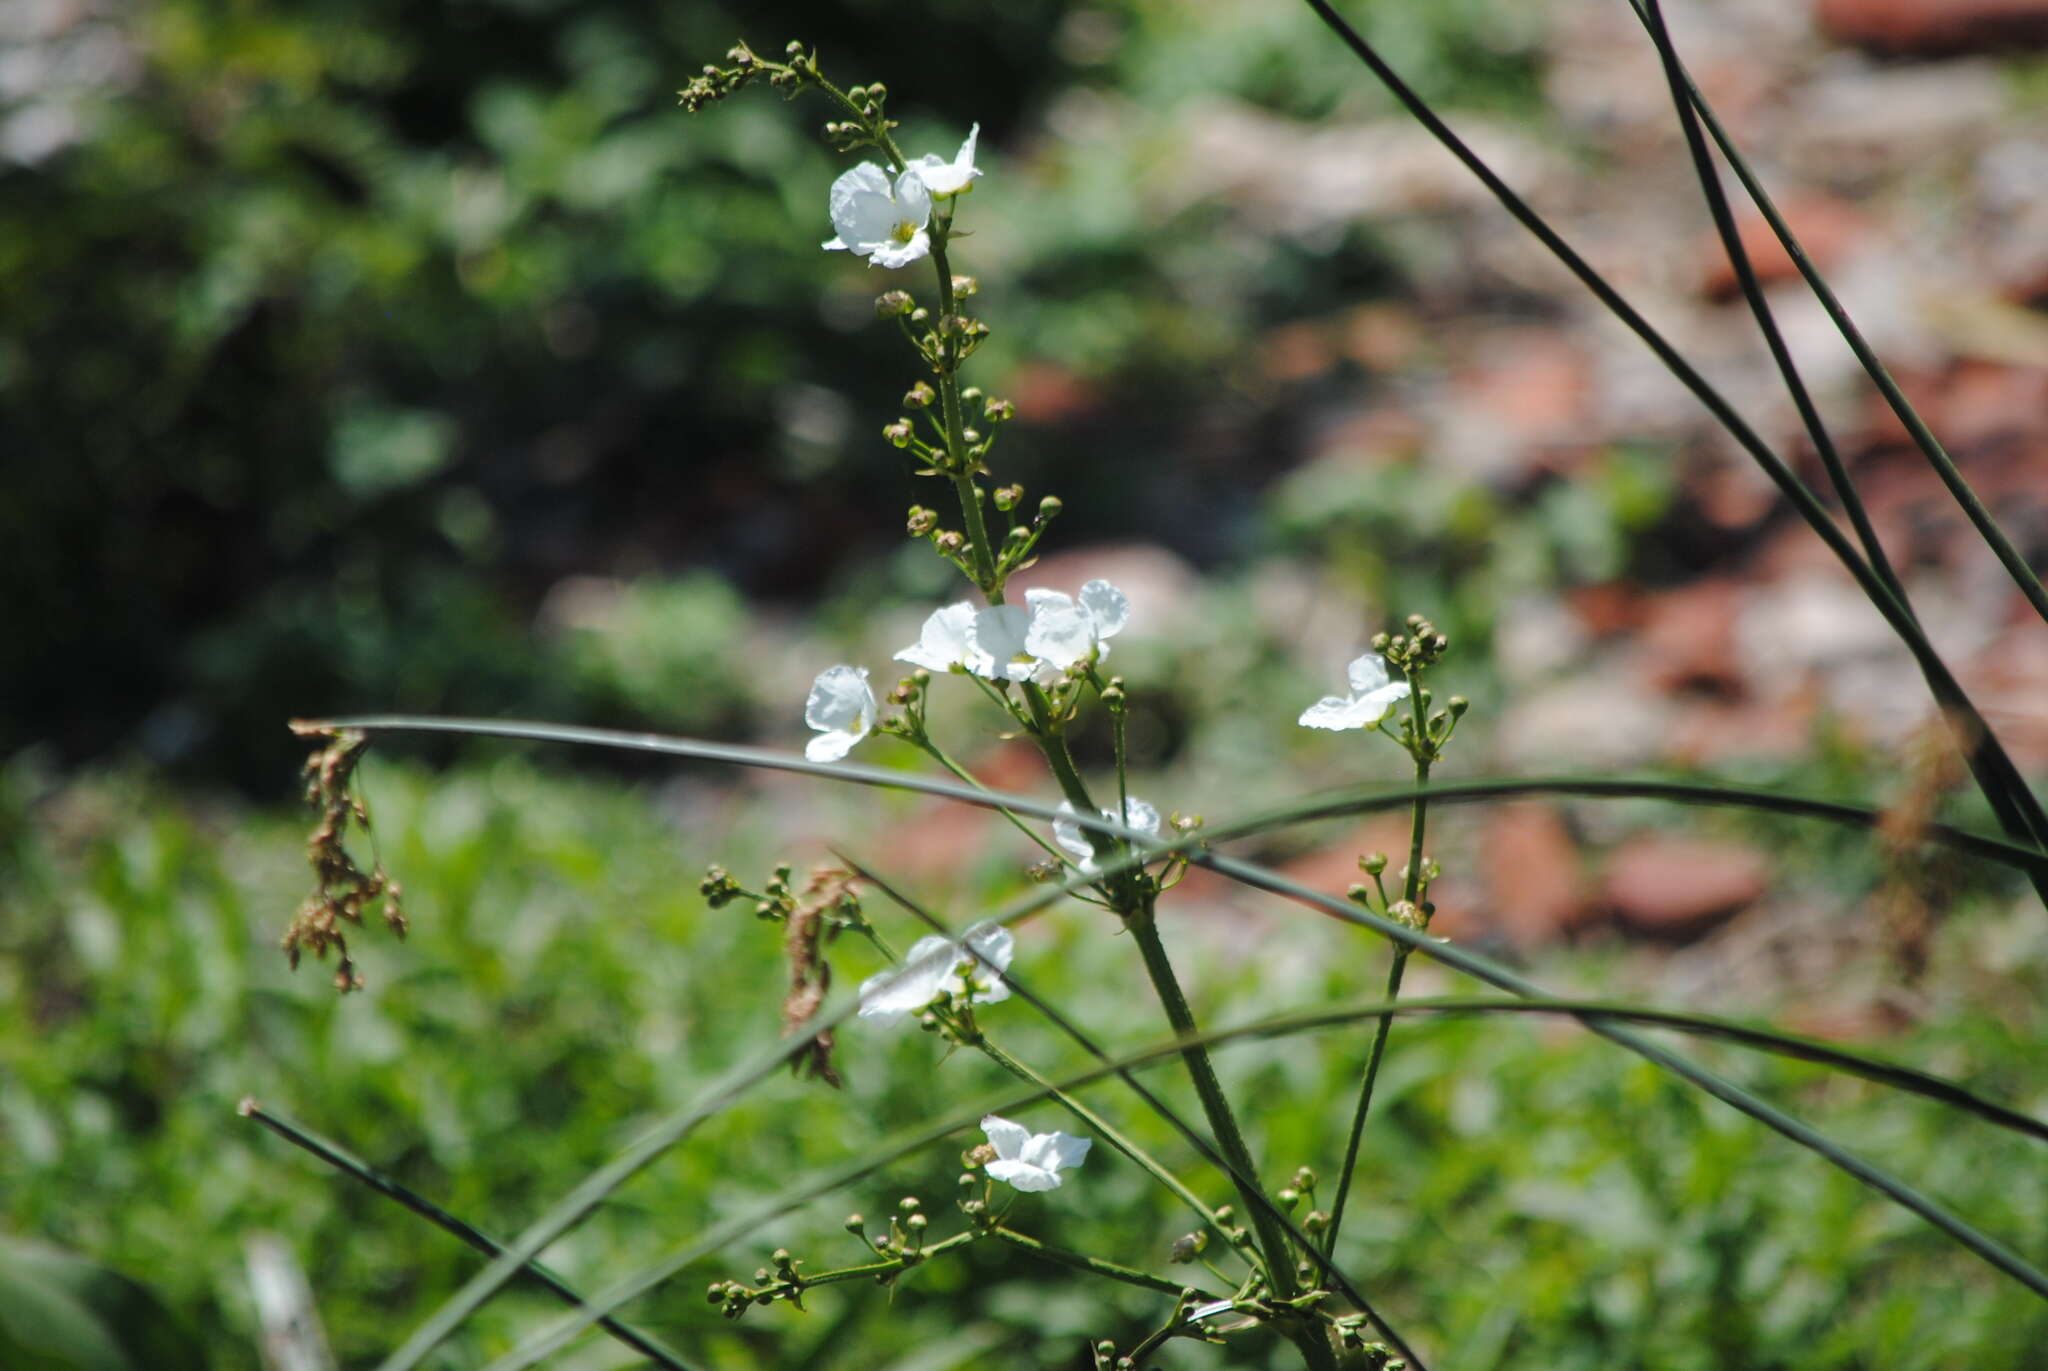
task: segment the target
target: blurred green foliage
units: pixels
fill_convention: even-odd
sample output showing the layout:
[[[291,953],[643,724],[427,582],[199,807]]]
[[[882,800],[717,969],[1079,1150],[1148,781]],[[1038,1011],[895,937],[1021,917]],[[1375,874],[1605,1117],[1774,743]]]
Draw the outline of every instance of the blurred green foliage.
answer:
[[[567,575],[643,578],[707,569],[753,596],[801,596],[889,543],[909,486],[873,434],[911,370],[876,334],[864,301],[881,279],[817,251],[834,159],[809,135],[823,108],[784,108],[764,90],[692,121],[674,106],[673,89],[742,33],[764,45],[803,35],[844,79],[888,79],[914,145],[944,145],[978,119],[994,176],[976,200],[999,258],[981,264],[998,338],[984,380],[1038,358],[1081,378],[1095,402],[1052,443],[1018,430],[1025,473],[1097,499],[1071,529],[1156,535],[1212,558],[1237,546],[1244,473],[1190,471],[1164,458],[1258,324],[1389,282],[1393,270],[1366,237],[1312,253],[1244,231],[1217,240],[1221,206],[1165,204],[1156,192],[1187,110],[1233,99],[1305,119],[1379,106],[1305,9],[1248,0],[879,4],[480,0],[434,5],[169,1],[127,10],[24,6],[0,33],[11,77],[0,102],[0,397],[0,584],[8,589],[9,632],[0,639],[0,754],[49,738],[71,759],[124,752],[274,791],[291,763],[283,716],[383,707],[678,723],[646,702],[582,689],[607,676],[524,646],[542,598]],[[1474,0],[1449,5],[1371,7],[1385,37],[1433,96],[1507,107],[1534,98],[1527,26]],[[1086,100],[1115,103],[1109,136],[1046,138],[1048,115]],[[1225,390],[1257,467],[1261,397]]]
[[[150,1284],[223,1365],[249,1365],[253,1330],[240,1244],[251,1230],[281,1231],[307,1269],[345,1366],[367,1366],[478,1266],[465,1248],[235,1115],[244,1094],[324,1134],[488,1231],[512,1233],[589,1170],[778,1030],[782,935],[736,905],[712,914],[693,891],[707,857],[756,877],[783,853],[760,805],[685,781],[652,790],[540,775],[513,756],[434,776],[372,758],[363,772],[382,857],[406,883],[415,932],[403,946],[374,929],[357,940],[370,988],[341,999],[317,965],[288,974],[273,939],[307,880],[295,857],[301,817],[202,804],[129,777],[54,784],[16,766],[0,807],[0,995],[19,1010],[0,1037],[0,1225],[68,1246]],[[1351,1267],[1390,1316],[1447,1366],[1749,1368],[2020,1368],[2048,1336],[2048,1316],[2031,1296],[1813,1157],[1567,1025],[1517,1020],[1401,1023],[1346,1235]],[[704,1366],[1081,1366],[1084,1338],[1138,1338],[1166,1302],[982,1247],[915,1272],[894,1293],[848,1284],[727,1324],[701,1297],[707,1280],[747,1276],[779,1245],[818,1270],[860,1258],[838,1220],[921,1194],[937,1237],[952,1230],[953,1149],[940,1145],[800,1211],[632,1306],[629,1315]],[[634,1182],[548,1255],[571,1282],[593,1289],[903,1126],[957,1112],[1010,1084],[993,1066],[915,1033],[851,1022],[839,1035],[844,1092],[776,1075]],[[2048,1186],[2034,1144],[1815,1069],[1713,1049],[1705,1057],[2017,1244],[2048,1227]],[[2038,1114],[2048,948],[2038,918],[1992,901],[1958,915],[1939,934],[1931,1017],[1883,1049]],[[1325,921],[1275,910],[1269,922],[1178,920],[1170,933],[1207,1021],[1221,1024],[1361,991],[1380,971],[1382,950]],[[1225,1048],[1218,1061],[1277,1175],[1304,1163],[1330,1174],[1366,1032]],[[1155,1042],[1164,1024],[1129,1010],[1135,955],[1093,912],[1073,905],[1020,928],[1015,972],[1113,1045]],[[1062,1190],[1018,1202],[1014,1223],[1048,1239],[1155,1270],[1188,1220],[1137,1171],[1101,1147]],[[816,793],[817,819],[864,859],[889,865],[889,834],[916,802],[853,790]],[[466,1367],[508,1347],[552,1307],[516,1291],[492,1303],[433,1364]],[[1050,1072],[1084,1067],[1079,1052],[1014,999],[986,1016],[1004,1046]],[[1202,1170],[1173,1133],[1117,1087],[1095,1086],[1088,1099],[1191,1177]],[[955,919],[1016,878],[998,859],[947,898],[911,882]],[[879,967],[870,949],[844,941],[831,950],[842,988]],[[1569,976],[1610,985],[1626,965],[1581,947]],[[1249,1341],[1228,1355],[1231,1365],[1288,1365],[1288,1350]],[[1185,1082],[1163,1069],[1149,1083],[1192,1115]],[[917,930],[876,901],[869,910],[902,946]],[[1168,1364],[1208,1365],[1214,1355],[1182,1346]],[[1043,1104],[1022,1113],[1041,1128],[1064,1122]]]

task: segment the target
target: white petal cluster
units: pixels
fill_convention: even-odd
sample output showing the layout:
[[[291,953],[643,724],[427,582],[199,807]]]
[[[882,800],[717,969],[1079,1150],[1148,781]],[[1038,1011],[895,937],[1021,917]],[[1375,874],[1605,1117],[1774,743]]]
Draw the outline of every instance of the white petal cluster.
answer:
[[[869,683],[867,669],[842,664],[829,667],[817,676],[806,701],[805,723],[820,734],[806,744],[805,756],[816,763],[840,760],[873,729],[878,703]]]
[[[859,989],[859,1016],[890,1024],[925,1008],[946,994],[961,1002],[994,1003],[1008,998],[1011,990],[1001,974],[1010,964],[1014,948],[1011,932],[999,924],[980,924],[969,929],[958,942],[934,933],[913,944],[900,967],[869,977]]]
[[[896,659],[939,672],[959,669],[990,679],[1051,685],[1075,662],[1108,655],[1107,641],[1125,628],[1130,614],[1128,598],[1107,580],[1095,579],[1083,586],[1077,598],[1057,591],[1035,589],[1027,592],[1026,607],[1005,604],[979,609],[966,600],[936,610],[925,620],[918,642],[895,654]]]
[[[1110,582],[1098,578],[1085,584],[1076,598],[1058,591],[1035,589],[1027,592],[1030,620],[1025,642],[1025,651],[1061,671],[1083,659],[1108,657],[1107,640],[1122,631],[1128,622],[1130,610],[1128,598]]]
[[[1040,1192],[1056,1188],[1064,1182],[1060,1172],[1082,1164],[1093,1141],[1059,1132],[1032,1134],[1024,1126],[991,1114],[984,1117],[980,1124],[998,1156],[984,1165],[990,1177],[1008,1183],[1019,1191]]]
[[[1411,694],[1407,681],[1391,681],[1385,659],[1377,653],[1368,653],[1350,662],[1348,669],[1350,693],[1347,697],[1326,696],[1301,714],[1298,721],[1301,726],[1330,730],[1342,730],[1371,727],[1379,722],[1397,702]]]
[[[902,268],[930,254],[929,228],[933,198],[953,196],[965,191],[980,174],[974,163],[978,123],[951,162],[929,153],[913,162],[892,181],[884,168],[866,161],[839,175],[831,188],[827,205],[836,236],[822,244],[824,250],[845,250],[868,259],[871,266]]]
[[[1074,856],[1080,869],[1085,873],[1098,870],[1089,834],[1076,819],[1077,812],[1069,802],[1063,800],[1058,807],[1059,814],[1054,823],[1054,837],[1059,846]],[[1162,819],[1156,808],[1134,796],[1126,797],[1124,813],[1121,820],[1115,810],[1107,808],[1101,810],[1102,817],[1112,822],[1120,822],[1127,828],[1148,836],[1158,836]]]

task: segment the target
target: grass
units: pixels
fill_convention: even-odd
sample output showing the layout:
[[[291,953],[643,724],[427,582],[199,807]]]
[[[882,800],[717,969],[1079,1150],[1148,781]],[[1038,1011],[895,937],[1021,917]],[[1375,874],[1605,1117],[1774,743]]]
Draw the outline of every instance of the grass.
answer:
[[[743,873],[774,861],[773,808],[692,780],[635,787],[549,775],[500,752],[436,776],[372,758],[366,780],[385,861],[405,881],[415,932],[403,947],[374,932],[360,939],[369,992],[337,998],[314,967],[290,976],[271,943],[304,888],[299,815],[197,805],[128,775],[52,787],[18,765],[5,804],[8,922],[0,978],[20,1012],[0,1037],[0,1143],[15,1160],[0,1183],[5,1228],[65,1245],[147,1282],[200,1333],[219,1365],[245,1364],[253,1338],[240,1243],[259,1228],[285,1232],[310,1274],[344,1365],[366,1365],[479,1267],[474,1253],[235,1116],[251,1093],[501,1238],[777,1028],[780,937],[736,905],[712,914],[695,895],[695,874],[714,855]],[[1343,1248],[1375,1301],[1441,1365],[1849,1367],[2019,1367],[2048,1334],[2038,1301],[1817,1160],[1574,1028],[1545,1022],[1408,1020],[1389,1059]],[[725,1323],[701,1296],[704,1280],[748,1276],[780,1244],[818,1270],[861,1255],[837,1220],[918,1192],[944,1235],[955,1166],[944,1144],[784,1220],[626,1311],[698,1365],[965,1365],[996,1351],[1017,1364],[1082,1365],[1084,1339],[1135,1341],[1171,1301],[1075,1278],[1009,1250],[979,1247],[911,1274],[893,1294],[852,1284]],[[841,1033],[844,1092],[777,1076],[669,1155],[546,1255],[567,1281],[593,1290],[820,1166],[1009,1084],[992,1066],[916,1035],[853,1025]],[[2048,1179],[2037,1144],[1812,1068],[1706,1046],[1703,1059],[1909,1178],[2008,1242],[2048,1227]],[[2048,1103],[2021,1067],[2042,1051],[2048,936],[1994,889],[1949,920],[1937,938],[1930,1016],[1881,1050],[2039,1115]],[[1206,921],[1169,926],[1206,1022],[1222,1024],[1359,992],[1385,954],[1345,929],[1282,910],[1253,939]],[[1352,1035],[1233,1045],[1217,1056],[1275,1179],[1304,1163],[1330,1173],[1364,1030]],[[1018,969],[1112,1044],[1156,1039],[1156,1010],[1131,1011],[1135,956],[1095,912],[1072,906],[1021,930]],[[1067,1187],[1015,1211],[1034,1234],[1153,1271],[1188,1221],[1135,1167],[1102,1153]],[[547,1314],[541,1296],[515,1292],[492,1303],[430,1362],[468,1366],[506,1350]],[[1014,1005],[988,1022],[1007,1049],[1051,1071],[1087,1065],[1067,1042]],[[1184,1144],[1111,1083],[1086,1098],[1150,1148],[1199,1177]],[[1597,946],[1536,974],[1622,994],[1637,959]],[[1214,1354],[1179,1343],[1169,1365],[1287,1364],[1278,1340]],[[875,969],[857,945],[841,945],[841,983]],[[1147,1082],[1192,1113],[1179,1078],[1157,1071]]]

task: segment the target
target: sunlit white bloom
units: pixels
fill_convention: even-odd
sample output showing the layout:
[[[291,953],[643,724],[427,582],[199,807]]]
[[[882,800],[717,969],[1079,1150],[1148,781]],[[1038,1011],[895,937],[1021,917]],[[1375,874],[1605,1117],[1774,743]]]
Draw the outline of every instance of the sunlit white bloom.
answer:
[[[987,660],[986,670],[977,666],[978,673],[997,679],[1025,682],[1041,670],[1042,664],[1026,645],[1032,617],[1023,607],[1005,604],[988,607],[976,613],[970,634],[973,645]]]
[[[1060,1172],[1082,1164],[1093,1141],[1059,1132],[1032,1134],[1024,1126],[992,1114],[984,1117],[980,1124],[998,1156],[985,1164],[985,1170],[993,1179],[1004,1181],[1021,1191],[1036,1192],[1057,1188],[1064,1182]]]
[[[1368,728],[1378,723],[1396,703],[1410,694],[1410,685],[1404,681],[1392,681],[1384,658],[1376,653],[1368,653],[1349,663],[1348,674],[1351,693],[1348,697],[1325,697],[1302,713],[1298,721],[1301,726],[1330,730]]]
[[[839,761],[873,728],[878,702],[868,683],[868,670],[847,665],[835,665],[818,674],[806,702],[805,723],[821,735],[808,741],[804,755],[813,762]]]
[[[1060,672],[1093,654],[1105,659],[1109,652],[1107,640],[1122,631],[1129,620],[1129,599],[1107,580],[1095,579],[1083,585],[1077,599],[1055,590],[1033,589],[1026,593],[1031,618],[1025,644],[1026,651]]]
[[[1054,837],[1059,846],[1074,855],[1081,870],[1090,873],[1097,869],[1089,834],[1075,819],[1076,811],[1069,801],[1062,801],[1058,808],[1059,814],[1054,823]],[[1158,836],[1162,817],[1154,807],[1135,797],[1127,797],[1122,822],[1125,827],[1148,836]],[[1104,808],[1100,811],[1103,818],[1112,822],[1119,822],[1115,809]]]
[[[977,121],[952,162],[948,163],[935,154],[925,154],[910,166],[916,172],[931,195],[941,197],[954,195],[966,189],[981,173],[974,163],[979,126]]]
[[[920,172],[913,167],[900,174],[892,187],[886,172],[876,164],[864,162],[842,174],[831,186],[828,209],[837,236],[821,245],[827,250],[847,250],[869,259],[871,265],[897,269],[925,257],[931,248],[927,228],[931,211],[931,194]]]
[[[999,924],[981,924],[969,929],[959,943],[936,934],[923,937],[911,946],[901,966],[869,977],[859,989],[860,1016],[889,1024],[925,1008],[946,993],[961,1002],[994,1003],[1009,998],[1010,988],[1002,976],[1013,955],[1013,935]]]
[[[937,672],[948,672],[957,665],[982,676],[992,675],[992,662],[976,643],[973,634],[977,612],[971,602],[963,601],[936,610],[925,620],[917,643],[895,654],[895,658]]]

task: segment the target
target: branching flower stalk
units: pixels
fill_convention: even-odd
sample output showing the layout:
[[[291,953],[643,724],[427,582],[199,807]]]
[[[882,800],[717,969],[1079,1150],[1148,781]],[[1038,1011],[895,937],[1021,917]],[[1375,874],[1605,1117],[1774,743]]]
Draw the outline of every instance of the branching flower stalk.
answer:
[[[1390,902],[1382,877],[1388,858],[1378,852],[1359,859],[1373,886],[1353,885],[1348,896],[1362,907],[1416,930],[1426,931],[1435,908],[1426,895],[1441,868],[1425,855],[1430,773],[1468,707],[1463,697],[1452,697],[1443,710],[1432,712],[1433,698],[1423,676],[1448,650],[1449,640],[1421,615],[1410,615],[1403,635],[1377,634],[1372,641],[1373,654],[1351,663],[1351,695],[1328,698],[1303,713],[1301,724],[1330,730],[1361,727],[1393,739],[1411,756],[1415,778],[1407,865],[1400,871],[1401,899]],[[1364,1070],[1331,1211],[1326,1221],[1311,1213],[1309,1228],[1321,1228],[1320,1245],[1325,1257],[1334,1252],[1355,1170],[1361,1140],[1393,1020],[1388,1013],[1378,1019]],[[1398,999],[1411,947],[1397,943],[1392,947],[1385,997],[1389,1005]],[[1403,698],[1412,703],[1395,731],[1387,727],[1393,705]],[[1401,672],[1400,682],[1390,680],[1388,665]]]

